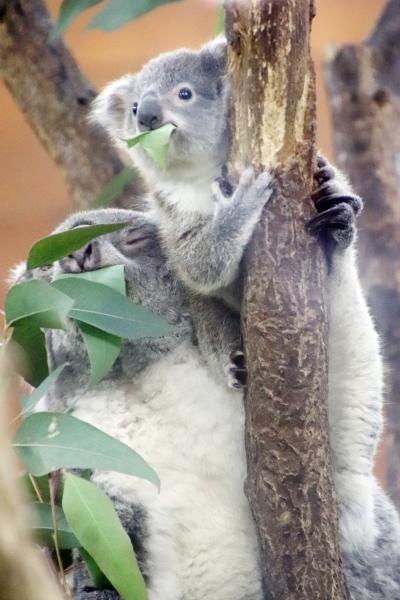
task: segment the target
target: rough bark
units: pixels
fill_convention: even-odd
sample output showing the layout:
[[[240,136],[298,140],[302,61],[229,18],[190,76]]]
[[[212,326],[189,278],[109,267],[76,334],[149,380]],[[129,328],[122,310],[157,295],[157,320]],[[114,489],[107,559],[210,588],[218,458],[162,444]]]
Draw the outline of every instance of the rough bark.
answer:
[[[276,174],[276,195],[264,212],[247,256],[245,293],[243,307],[243,328],[249,380],[245,404],[248,465],[247,493],[259,534],[268,599],[339,599],[348,597],[342,569],[338,540],[336,496],[333,487],[327,420],[327,326],[325,288],[326,269],[324,256],[316,241],[307,235],[304,224],[313,211],[310,195],[315,156],[315,77],[309,53],[309,36],[314,7],[309,0],[253,0],[252,4],[238,1],[227,4],[227,32],[229,44],[230,71],[235,92],[232,111],[233,163],[239,170],[251,162],[259,167],[273,168]]]
[[[88,106],[96,93],[92,85],[86,80],[72,56],[61,41],[51,43],[49,39],[52,23],[42,0],[31,0],[24,2],[17,0],[0,0],[0,75],[41,142],[63,172],[75,205],[81,207],[91,202],[102,190],[112,177],[122,170],[123,164],[103,132],[87,123]],[[127,186],[119,200],[120,205],[131,203],[138,191],[136,183]]]
[[[274,167],[277,175],[276,195],[258,228],[247,258],[247,277],[243,311],[244,334],[249,380],[246,402],[246,439],[248,455],[248,495],[259,532],[264,561],[268,598],[346,598],[338,544],[336,501],[333,490],[327,427],[326,310],[324,292],[325,269],[321,250],[305,233],[304,222],[312,210],[309,194],[311,189],[315,142],[314,74],[309,56],[309,31],[312,7],[308,0],[259,0],[250,7],[241,3],[228,5],[228,33],[230,44],[231,72],[235,91],[233,135],[234,162],[240,169],[251,161],[259,166]]]
[[[400,508],[400,365],[400,122],[400,1],[392,0],[388,4],[381,18],[369,38],[361,45],[348,45],[336,48],[327,65],[326,72],[333,122],[333,136],[339,166],[348,174],[355,189],[365,199],[365,206],[361,218],[359,240],[359,251],[362,280],[368,292],[369,302],[379,330],[383,338],[383,353],[388,366],[387,379],[387,432],[388,484],[394,500]]]

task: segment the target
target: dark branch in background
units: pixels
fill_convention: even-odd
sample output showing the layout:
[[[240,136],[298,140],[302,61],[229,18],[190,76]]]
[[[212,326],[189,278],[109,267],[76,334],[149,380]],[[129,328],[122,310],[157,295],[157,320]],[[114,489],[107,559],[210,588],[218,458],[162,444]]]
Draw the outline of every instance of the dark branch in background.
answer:
[[[75,60],[61,41],[49,43],[49,36],[52,30],[52,22],[42,0],[0,0],[0,75],[43,145],[63,172],[75,206],[80,207],[86,206],[96,198],[111,179],[123,169],[123,163],[103,132],[87,124],[88,107],[97,92],[82,74]],[[134,182],[126,185],[116,204],[130,206],[140,191],[136,177]]]
[[[359,238],[359,251],[362,280],[368,292],[368,299],[380,333],[383,337],[383,354],[388,365],[386,402],[388,442],[388,486],[394,500],[400,508],[400,251],[400,4],[399,0],[391,0],[369,38],[361,45],[346,45],[336,49],[325,69],[333,120],[333,132],[338,164],[349,176],[356,190],[365,200],[365,207],[362,214]]]
[[[260,0],[251,4],[238,0],[228,4],[226,17],[231,75],[235,92],[233,112],[233,162],[238,171],[252,162],[259,167],[274,168],[276,173],[276,195],[265,211],[248,253],[243,314],[244,339],[249,378],[246,402],[246,438],[248,461],[247,493],[258,530],[262,553],[267,596],[272,600],[324,599],[339,600],[348,597],[341,566],[336,499],[333,488],[327,417],[327,325],[324,286],[326,274],[325,260],[319,244],[306,234],[304,223],[313,211],[310,195],[315,159],[315,79],[309,53],[309,36],[313,7],[309,0]]]

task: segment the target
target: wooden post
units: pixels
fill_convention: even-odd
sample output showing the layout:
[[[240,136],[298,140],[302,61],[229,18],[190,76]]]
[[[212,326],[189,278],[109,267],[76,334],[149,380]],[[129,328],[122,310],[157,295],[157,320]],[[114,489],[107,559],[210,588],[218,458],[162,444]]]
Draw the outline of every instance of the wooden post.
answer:
[[[315,9],[309,0],[255,0],[244,2],[239,1],[226,3],[230,71],[233,93],[232,124],[233,164],[239,170],[251,163],[275,171],[275,197],[265,210],[248,253],[243,308],[243,328],[249,380],[246,401],[246,438],[248,461],[247,493],[259,534],[268,599],[281,600],[337,600],[348,597],[341,566],[338,537],[336,500],[333,487],[327,420],[327,327],[325,293],[326,267],[322,249],[305,231],[304,223],[313,211],[310,195],[315,159],[315,78],[309,52],[310,23]]]

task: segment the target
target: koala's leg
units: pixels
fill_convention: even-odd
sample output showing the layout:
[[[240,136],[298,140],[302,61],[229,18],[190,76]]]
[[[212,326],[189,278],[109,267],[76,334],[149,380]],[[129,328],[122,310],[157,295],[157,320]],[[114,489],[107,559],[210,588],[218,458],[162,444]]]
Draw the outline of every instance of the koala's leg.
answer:
[[[238,314],[234,312],[221,300],[192,294],[190,298],[190,304],[193,326],[201,353],[214,374],[219,379],[223,379],[231,388],[242,389],[246,384],[246,370],[244,364],[244,356],[242,349],[240,331],[240,319]]]
[[[355,217],[361,206],[361,202],[339,174],[321,157],[315,178],[320,186],[313,196],[319,214],[308,223],[309,229],[320,236],[326,244],[330,269],[329,284],[329,333],[328,346],[329,368],[329,395],[328,399],[330,438],[333,454],[335,484],[338,495],[340,508],[340,525],[344,549],[372,547],[376,538],[377,530],[374,508],[372,467],[377,441],[380,433],[383,383],[382,364],[379,347],[379,341],[360,284],[356,263],[355,251],[352,243],[355,233]]]
[[[237,278],[243,253],[264,207],[272,195],[271,176],[267,171],[255,178],[252,168],[243,173],[238,186],[231,197],[225,197],[220,181],[215,182],[213,193],[216,205],[214,215],[204,220],[200,219],[185,226],[184,217],[177,225],[176,236],[170,249],[174,267],[180,279],[191,289],[207,295],[228,286]]]

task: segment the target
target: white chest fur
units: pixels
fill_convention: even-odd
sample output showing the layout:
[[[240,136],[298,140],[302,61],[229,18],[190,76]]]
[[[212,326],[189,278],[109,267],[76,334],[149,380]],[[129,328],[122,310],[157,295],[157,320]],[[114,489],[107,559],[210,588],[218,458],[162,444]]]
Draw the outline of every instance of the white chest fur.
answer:
[[[244,417],[242,397],[214,380],[203,365],[199,353],[185,342],[174,351],[144,371],[129,388],[87,394],[80,399],[75,414],[117,437],[137,450],[156,470],[161,480],[160,494],[148,482],[116,474],[98,474],[96,478],[106,489],[132,503],[142,503],[149,515],[149,552],[156,574],[151,579],[150,600],[199,600],[205,598],[216,600],[261,600],[262,596],[258,559],[257,541],[249,508],[243,489],[246,474],[244,440]]]

